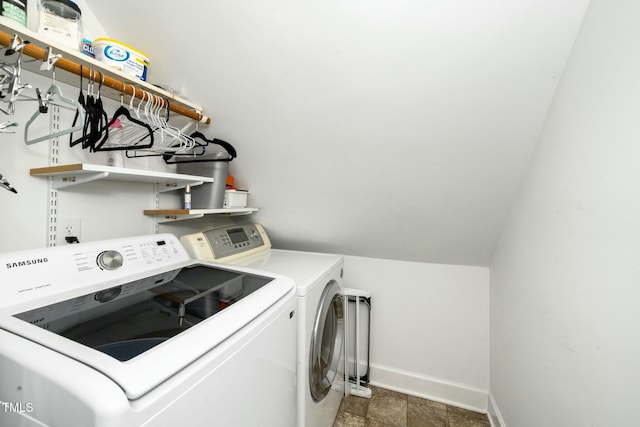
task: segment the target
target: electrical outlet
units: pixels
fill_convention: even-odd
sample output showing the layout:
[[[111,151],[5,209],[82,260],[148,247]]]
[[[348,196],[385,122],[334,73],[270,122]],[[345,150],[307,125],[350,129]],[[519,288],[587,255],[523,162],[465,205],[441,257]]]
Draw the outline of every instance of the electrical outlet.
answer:
[[[58,218],[56,226],[56,245],[58,246],[75,243],[79,243],[81,240],[81,218]]]

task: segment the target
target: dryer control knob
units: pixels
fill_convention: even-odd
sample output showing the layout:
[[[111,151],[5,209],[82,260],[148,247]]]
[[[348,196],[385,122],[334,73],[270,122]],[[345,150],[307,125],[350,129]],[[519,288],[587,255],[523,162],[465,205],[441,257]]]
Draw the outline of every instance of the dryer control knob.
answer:
[[[99,254],[97,258],[97,263],[100,268],[107,270],[115,270],[123,265],[123,258],[122,254],[117,251],[113,250],[108,250]]]

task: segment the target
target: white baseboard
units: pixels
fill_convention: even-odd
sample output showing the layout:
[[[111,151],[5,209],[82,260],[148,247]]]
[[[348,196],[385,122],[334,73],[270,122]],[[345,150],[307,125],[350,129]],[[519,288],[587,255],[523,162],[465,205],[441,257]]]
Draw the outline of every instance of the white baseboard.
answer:
[[[489,393],[488,409],[487,413],[491,426],[492,427],[506,427],[506,424],[498,407],[494,397],[492,393]]]
[[[372,385],[439,402],[487,414],[489,392],[466,385],[426,376],[412,372],[404,371],[380,365],[372,364],[370,375]]]

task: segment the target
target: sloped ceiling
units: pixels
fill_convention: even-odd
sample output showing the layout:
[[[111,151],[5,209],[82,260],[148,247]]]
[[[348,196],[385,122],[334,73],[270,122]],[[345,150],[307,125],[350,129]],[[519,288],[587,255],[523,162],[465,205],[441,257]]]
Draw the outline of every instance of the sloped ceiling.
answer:
[[[232,143],[240,153],[231,170],[239,182],[251,191],[250,203],[262,209],[253,219],[265,224],[276,246],[393,259],[468,265],[488,265],[501,228],[524,176],[556,86],[589,0],[393,0],[241,0],[237,1],[85,0],[109,36],[138,47],[151,57],[150,81],[170,87],[205,107],[215,120],[204,132]]]

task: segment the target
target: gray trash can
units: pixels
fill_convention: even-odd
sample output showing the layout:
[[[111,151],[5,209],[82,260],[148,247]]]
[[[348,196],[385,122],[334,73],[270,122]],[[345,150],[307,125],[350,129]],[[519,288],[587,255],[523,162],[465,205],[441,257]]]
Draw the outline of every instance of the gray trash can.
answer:
[[[208,177],[213,177],[214,183],[208,183],[198,186],[191,187],[191,205],[192,209],[215,209],[223,207],[227,175],[228,177],[229,164],[231,160],[226,153],[219,152],[209,155],[198,156],[198,162],[177,162],[177,173]]]

